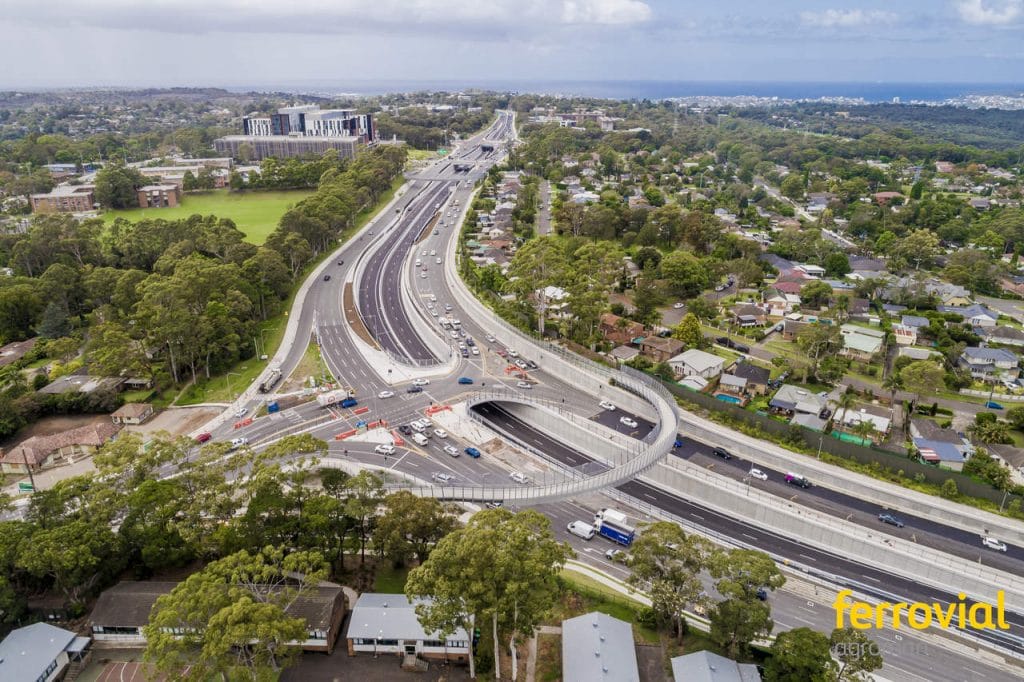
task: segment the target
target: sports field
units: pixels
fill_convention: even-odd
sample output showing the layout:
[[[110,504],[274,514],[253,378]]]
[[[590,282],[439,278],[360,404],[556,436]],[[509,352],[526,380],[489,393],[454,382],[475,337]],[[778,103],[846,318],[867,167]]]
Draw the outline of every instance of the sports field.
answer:
[[[134,221],[144,218],[157,218],[176,219],[196,214],[207,215],[211,214],[233,220],[238,228],[246,234],[247,241],[256,244],[262,244],[275,227],[286,210],[313,192],[311,191],[258,191],[238,193],[231,193],[226,190],[217,190],[203,193],[184,195],[181,205],[172,208],[134,209],[108,211],[102,216],[106,222],[111,222],[118,216]]]

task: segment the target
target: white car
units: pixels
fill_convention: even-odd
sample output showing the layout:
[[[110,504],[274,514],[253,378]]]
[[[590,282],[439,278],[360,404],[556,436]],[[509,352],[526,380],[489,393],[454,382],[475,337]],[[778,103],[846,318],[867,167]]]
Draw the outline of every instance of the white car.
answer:
[[[438,312],[435,310],[431,309],[430,312],[431,315],[436,318],[437,316],[438,318]]]
[[[638,422],[631,418],[626,416],[622,416],[619,421],[621,424],[630,428],[638,428]]]
[[[495,337],[489,334],[485,337],[488,343],[493,343],[496,341]]]
[[[430,383],[429,379],[421,378],[417,378],[412,381],[413,386],[422,386],[429,385]]]
[[[515,482],[520,484],[524,484],[528,483],[530,479],[524,474],[520,472],[512,472],[509,477]]]
[[[393,391],[386,390],[379,392],[377,397],[380,399],[385,399],[393,397],[395,395]]]
[[[509,348],[507,351],[509,357],[516,358],[519,356],[518,352],[513,349]]]
[[[444,306],[444,308],[446,312],[450,312],[452,309],[452,308],[451,304],[447,304],[447,302]]]
[[[997,551],[1007,552],[1007,546],[1004,542],[992,537],[986,536],[981,539],[984,547]]]
[[[429,300],[433,303],[437,303],[437,299],[436,295],[432,294],[429,296]]]
[[[600,407],[608,411],[615,411],[616,407],[613,403],[607,400],[602,400],[599,404]]]
[[[685,307],[685,303],[681,302],[678,302],[673,304],[673,309],[681,309]]]
[[[419,267],[422,263],[422,260],[419,258],[418,257],[415,261],[415,267]]]
[[[421,279],[426,279],[428,276],[427,272],[423,271],[425,272],[421,272]]]
[[[435,259],[435,264],[439,265],[442,264],[442,259],[439,257]]]
[[[450,334],[453,339],[457,339],[460,338],[460,333],[456,330],[451,330]]]
[[[378,444],[374,449],[375,453],[383,455],[391,455],[395,454],[396,450],[393,445],[383,444]]]
[[[432,257],[436,256],[436,250],[431,250],[430,252],[430,256]]]
[[[529,382],[525,381],[518,381],[517,383],[517,387],[521,389],[532,389],[533,385]]]
[[[444,483],[448,483],[454,480],[454,476],[443,472],[436,472],[432,474],[432,479],[439,482]]]
[[[748,473],[750,477],[765,481],[768,479],[768,475],[760,469],[756,468],[752,468]]]
[[[424,250],[421,252],[421,256],[427,256],[427,252],[428,251]]]
[[[231,450],[245,445],[248,443],[248,439],[244,437],[240,437],[232,440],[231,443]]]
[[[244,417],[247,412],[248,412],[248,408],[246,407],[242,407],[235,412],[235,417],[238,418]]]
[[[473,356],[479,356],[480,352],[478,347],[474,346],[470,349]]]
[[[433,434],[439,438],[443,439],[448,437],[448,433],[443,429],[439,428],[434,430]]]
[[[450,445],[445,445],[443,449],[445,453],[446,453],[453,457],[457,457],[461,454],[457,447]]]

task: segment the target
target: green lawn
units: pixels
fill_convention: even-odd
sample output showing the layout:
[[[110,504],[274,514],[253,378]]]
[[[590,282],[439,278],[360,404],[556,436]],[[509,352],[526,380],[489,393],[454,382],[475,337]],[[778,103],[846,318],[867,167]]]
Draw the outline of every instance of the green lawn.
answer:
[[[185,195],[180,205],[172,208],[134,209],[107,211],[102,217],[109,223],[119,216],[133,221],[145,218],[157,218],[176,219],[190,216],[194,214],[213,215],[233,220],[241,231],[245,233],[248,241],[255,244],[262,244],[277,225],[286,210],[304,198],[311,195],[312,191],[299,190],[293,191],[260,191],[231,193],[226,190],[217,190],[209,192]]]
[[[409,568],[405,567],[398,569],[393,568],[389,566],[380,566],[376,573],[374,583],[374,591],[378,593],[395,594],[404,593],[406,580],[409,572]]]

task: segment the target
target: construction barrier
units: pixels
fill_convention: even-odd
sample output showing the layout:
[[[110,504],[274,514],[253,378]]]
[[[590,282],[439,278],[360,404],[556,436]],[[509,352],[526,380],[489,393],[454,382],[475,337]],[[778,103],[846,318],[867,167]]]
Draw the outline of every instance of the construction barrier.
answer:
[[[447,405],[437,405],[426,408],[425,413],[428,417],[442,411],[449,411],[453,408]]]
[[[335,440],[342,440],[350,437],[355,435],[359,432],[354,429],[348,431],[340,433],[335,436]]]
[[[354,410],[353,409],[353,414],[363,414],[369,411],[370,407],[361,407]]]
[[[392,430],[391,432],[394,445],[398,447],[404,446],[405,442],[397,430]]]
[[[235,423],[234,425],[234,429],[238,429],[250,425],[254,421],[251,417]]]

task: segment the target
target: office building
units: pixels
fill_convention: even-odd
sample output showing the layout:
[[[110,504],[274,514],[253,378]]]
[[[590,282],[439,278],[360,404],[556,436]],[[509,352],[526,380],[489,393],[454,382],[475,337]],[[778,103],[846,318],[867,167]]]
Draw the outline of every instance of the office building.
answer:
[[[256,135],[234,135],[216,139],[214,143],[216,151],[238,157],[241,144],[247,144],[252,148],[252,160],[259,160],[269,157],[282,158],[320,156],[333,149],[342,158],[353,158],[362,142],[359,137],[308,137],[289,135],[260,136]]]
[[[365,144],[371,142],[376,138],[371,114],[358,115],[353,109],[338,109],[322,110],[316,105],[300,105],[280,108],[277,113],[267,116],[251,115],[243,118],[243,134],[249,136],[267,137],[278,136],[328,137],[360,137]]]

